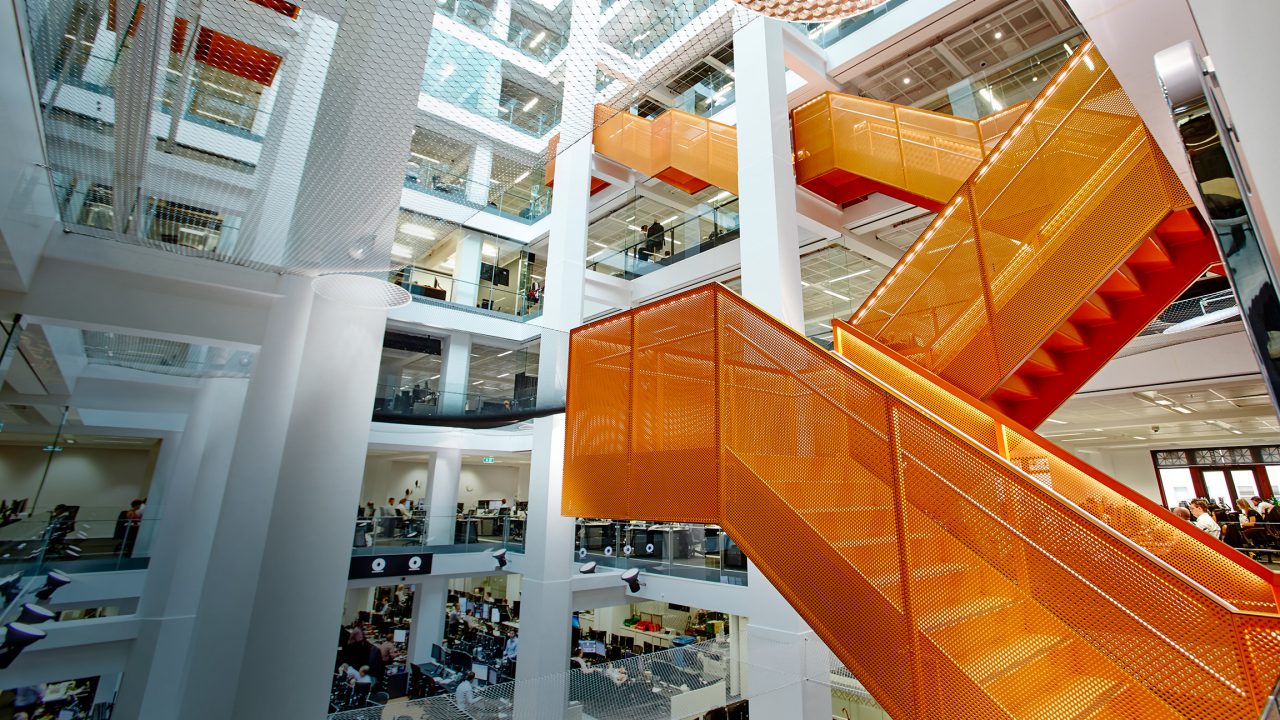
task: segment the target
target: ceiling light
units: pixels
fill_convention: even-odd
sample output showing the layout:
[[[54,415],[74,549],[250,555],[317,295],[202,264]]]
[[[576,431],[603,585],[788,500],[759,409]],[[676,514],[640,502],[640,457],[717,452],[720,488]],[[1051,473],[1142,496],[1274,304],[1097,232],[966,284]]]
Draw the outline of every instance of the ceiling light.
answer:
[[[408,258],[413,256],[409,247],[398,243],[392,245],[392,252],[391,250],[393,256]]]
[[[536,106],[540,98],[538,97],[534,97],[522,106],[522,110],[526,112],[530,111],[534,107]]]
[[[1067,53],[1070,54],[1074,51],[1073,50],[1069,43],[1064,42],[1062,46]]]
[[[902,81],[903,85],[909,85],[911,82],[911,78],[907,77],[904,77]]]
[[[1174,405],[1173,401],[1162,397],[1158,397],[1153,400],[1158,405],[1165,406]]]
[[[672,216],[668,218],[661,221],[663,223],[669,223],[674,221],[678,219],[678,215],[674,216]]]
[[[834,297],[844,301],[849,301],[848,297],[835,292],[824,288],[822,291],[827,294]]]
[[[496,249],[487,244],[485,244],[482,251],[483,255],[492,257],[497,255]]]
[[[440,80],[445,80],[450,77],[453,73],[455,69],[455,65],[452,63],[448,63],[443,68],[440,76]]]
[[[1003,35],[1002,31],[998,31],[994,33],[994,39],[998,40],[1002,39]]]
[[[1233,429],[1230,431],[1234,434],[1241,435],[1245,434],[1243,432],[1237,429]]]
[[[497,378],[501,378],[509,376],[512,373],[506,372],[508,373],[503,373],[497,376]]]
[[[413,223],[402,223],[399,227],[400,232],[411,236],[429,239],[433,239],[435,235],[433,230],[427,227]]]
[[[544,30],[538,33],[532,40],[529,46],[531,49],[537,47],[546,36],[546,31]]]
[[[1048,418],[1046,421],[1051,423],[1060,424],[1070,424],[1066,421],[1064,421],[1052,418]]]
[[[865,269],[836,278],[833,279],[829,282],[836,282],[845,280],[871,272],[869,267]]]
[[[423,154],[411,151],[411,156],[431,162],[439,164],[443,164],[443,161]]]
[[[1037,82],[1038,80],[1038,76],[1033,75],[1032,79],[1032,82]]]
[[[481,380],[479,380],[472,383],[474,385],[479,385],[483,383],[485,381]]]
[[[1184,406],[1179,405],[1171,408],[1175,411],[1182,414],[1192,414],[1193,410]]]
[[[531,171],[527,171],[517,178],[514,182],[518,184],[530,176]]]
[[[633,38],[633,42],[638,42],[650,34],[651,31],[646,31]]]
[[[510,354],[514,351],[510,350],[509,350],[504,352],[497,355],[497,357],[502,357]]]
[[[1148,438],[1141,436],[1130,436],[1135,440],[1144,441]]]
[[[433,376],[429,379],[435,380],[440,378],[440,375],[438,374]]]

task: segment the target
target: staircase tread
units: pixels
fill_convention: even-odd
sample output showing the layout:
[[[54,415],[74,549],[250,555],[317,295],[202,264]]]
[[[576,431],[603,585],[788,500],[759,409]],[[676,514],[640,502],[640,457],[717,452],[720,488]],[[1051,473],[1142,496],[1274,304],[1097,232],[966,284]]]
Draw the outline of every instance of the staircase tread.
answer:
[[[1026,712],[1017,714],[1020,720],[1067,720],[1067,718],[1087,718],[1099,710],[1100,701],[1109,700],[1111,695],[1122,687],[1122,683],[1113,679],[1095,676],[1077,675],[1071,677],[1058,686],[1053,693],[1045,695],[1028,707]],[[1063,714],[1064,708],[1080,708],[1078,713],[1068,716]]]
[[[931,631],[953,626],[958,624],[1016,604],[1018,600],[1012,597],[993,595],[984,595],[926,613],[919,616],[918,625],[923,629]]]
[[[1015,639],[1005,644],[994,648],[965,662],[966,669],[975,677],[980,684],[987,684],[1037,659],[1070,641],[1066,636],[1047,634],[1019,634]]]
[[[911,572],[911,577],[916,580],[936,578],[972,569],[974,565],[967,563],[937,563],[914,568]],[[891,572],[871,576],[867,579],[877,587],[894,584],[900,580],[900,574],[896,572]]]

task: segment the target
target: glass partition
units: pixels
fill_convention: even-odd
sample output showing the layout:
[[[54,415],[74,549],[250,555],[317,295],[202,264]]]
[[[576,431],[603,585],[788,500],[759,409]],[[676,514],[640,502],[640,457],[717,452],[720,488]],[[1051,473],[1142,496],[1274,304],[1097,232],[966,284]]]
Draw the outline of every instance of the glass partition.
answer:
[[[433,33],[422,84],[422,91],[440,100],[471,111],[480,116],[501,121],[520,131],[540,137],[546,134],[559,122],[560,108],[558,97],[552,97],[521,85],[504,76],[504,62],[497,57],[445,33]]]
[[[909,0],[889,0],[869,11],[852,17],[834,21],[809,23],[805,25],[810,38],[821,47],[827,48],[844,38],[882,17],[892,10],[905,4]]]
[[[690,205],[681,209],[634,190],[621,205],[591,223],[588,229],[587,269],[617,277],[635,278],[737,239],[739,235],[738,199],[727,191],[711,188],[690,197]]]
[[[714,4],[714,0],[680,0],[660,12],[656,17],[648,14],[646,9],[629,6],[620,11],[615,21],[620,27],[618,32],[608,34],[613,47],[635,59],[643,58],[656,49],[677,32],[685,27],[696,17]]]
[[[502,547],[521,554],[524,550],[525,518],[508,515],[481,516],[460,514],[456,512],[437,512],[430,507],[405,514],[383,508],[366,508],[360,509],[355,522],[351,553],[358,556],[420,553],[426,551],[437,553],[491,552]]]
[[[743,586],[747,583],[747,561],[740,548],[719,526],[681,523],[652,523],[579,518],[576,525],[575,560],[580,563],[593,561],[604,567],[626,568],[637,567],[647,572]]]

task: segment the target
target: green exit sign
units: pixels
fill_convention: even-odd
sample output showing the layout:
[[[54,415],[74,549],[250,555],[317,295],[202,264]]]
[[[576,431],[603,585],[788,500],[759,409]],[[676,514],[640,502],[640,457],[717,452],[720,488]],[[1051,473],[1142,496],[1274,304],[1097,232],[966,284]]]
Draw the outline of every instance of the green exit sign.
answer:
[[[487,464],[491,464],[495,462],[495,457],[491,456],[487,456],[483,458],[483,463]]]

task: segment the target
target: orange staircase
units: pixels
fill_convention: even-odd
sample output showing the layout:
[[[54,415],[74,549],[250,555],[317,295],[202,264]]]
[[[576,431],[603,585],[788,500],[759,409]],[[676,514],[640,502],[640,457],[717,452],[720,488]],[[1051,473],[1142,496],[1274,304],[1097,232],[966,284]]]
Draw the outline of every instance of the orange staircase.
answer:
[[[944,206],[1019,118],[1029,103],[1021,103],[977,121],[862,97],[828,92],[793,110],[791,119],[797,184],[842,207],[877,191],[936,212]]]
[[[656,177],[671,185],[691,194],[712,186],[737,194],[738,186],[736,128],[675,109],[669,109],[652,120],[597,104],[595,111],[593,145],[596,153],[649,177]],[[559,140],[558,134],[549,144],[545,180],[548,187],[553,184],[556,153]],[[592,194],[609,184],[593,176]]]
[[[1082,46],[999,143],[964,182],[928,228],[854,316],[852,325],[969,393],[987,401],[1027,426],[1036,427],[1219,258],[1185,191],[1109,68],[1089,42]]]
[[[937,219],[849,323],[835,322],[836,352],[830,354],[720,286],[702,287],[577,329],[571,338],[563,512],[569,516],[719,523],[894,718],[1199,718],[1254,720],[1280,667],[1278,576],[1059,449],[1031,430],[1215,259],[1189,201],[1100,56],[1086,43],[943,207]]]
[[[841,350],[855,361],[827,352],[720,286],[706,286],[576,329],[571,339],[563,513],[570,516],[720,524],[894,718],[1178,718],[1254,720],[1280,667],[1280,629],[1273,573],[1077,463],[1028,430],[915,367],[849,326],[837,327]]]

